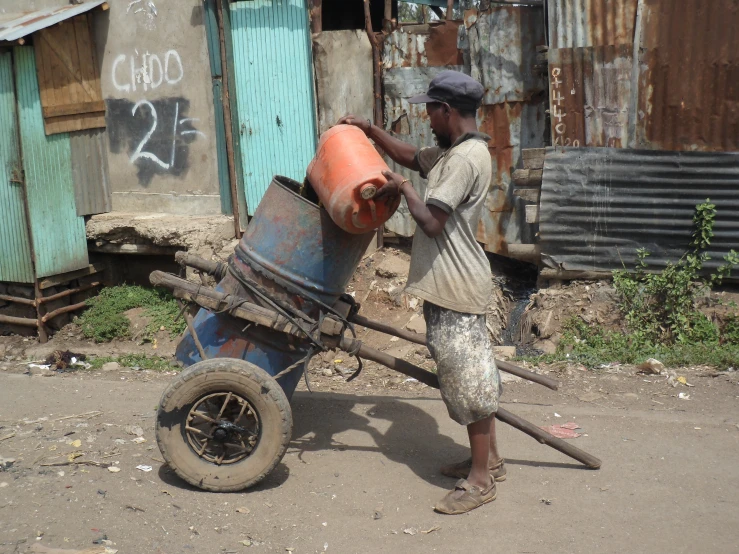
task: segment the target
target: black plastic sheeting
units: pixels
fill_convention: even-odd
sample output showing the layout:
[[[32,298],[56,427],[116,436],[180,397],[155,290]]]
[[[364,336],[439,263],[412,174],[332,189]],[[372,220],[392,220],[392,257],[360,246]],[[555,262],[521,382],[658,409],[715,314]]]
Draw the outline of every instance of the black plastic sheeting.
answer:
[[[607,271],[625,267],[634,268],[637,248],[646,248],[651,254],[648,260],[651,269],[663,268],[668,261],[677,261],[689,249],[696,206],[708,199],[716,205],[717,213],[714,238],[708,251],[712,259],[704,266],[711,270],[722,264],[724,256],[732,249],[739,251],[739,153],[674,152],[604,148],[557,148],[548,148],[545,160],[540,208],[540,241],[543,265],[547,268],[570,271]],[[731,278],[738,278],[739,270],[735,270]]]

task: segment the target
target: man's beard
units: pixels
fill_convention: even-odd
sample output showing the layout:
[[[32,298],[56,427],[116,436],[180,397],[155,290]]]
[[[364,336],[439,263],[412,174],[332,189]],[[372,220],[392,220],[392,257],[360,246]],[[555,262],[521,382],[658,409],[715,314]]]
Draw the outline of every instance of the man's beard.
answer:
[[[433,136],[438,146],[442,148],[447,149],[452,146],[451,141],[448,137],[438,135],[435,131],[432,131]]]

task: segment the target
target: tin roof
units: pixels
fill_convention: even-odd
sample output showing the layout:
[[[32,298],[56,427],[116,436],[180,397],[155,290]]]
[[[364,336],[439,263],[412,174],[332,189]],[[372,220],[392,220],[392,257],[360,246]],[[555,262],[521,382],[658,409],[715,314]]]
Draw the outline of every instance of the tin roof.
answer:
[[[58,7],[41,9],[33,11],[28,11],[0,14],[0,41],[15,41],[35,32],[91,10],[106,3],[105,0],[90,0],[81,4],[60,6]]]

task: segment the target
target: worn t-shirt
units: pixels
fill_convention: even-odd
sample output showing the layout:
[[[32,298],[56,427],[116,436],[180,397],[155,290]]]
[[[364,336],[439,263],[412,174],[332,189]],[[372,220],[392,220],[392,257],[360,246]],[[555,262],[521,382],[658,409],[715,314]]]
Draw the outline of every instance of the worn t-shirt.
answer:
[[[476,232],[492,177],[492,164],[487,145],[489,137],[481,133],[469,133],[459,138],[451,148],[444,150],[438,147],[424,148],[417,153],[417,160],[423,177],[429,179],[425,189],[418,192],[426,204],[436,206],[448,213],[449,217],[441,234],[431,239],[418,227],[414,234],[410,270],[406,288],[408,292],[441,307],[464,313],[484,314],[493,288],[490,265],[483,249],[476,239]]]

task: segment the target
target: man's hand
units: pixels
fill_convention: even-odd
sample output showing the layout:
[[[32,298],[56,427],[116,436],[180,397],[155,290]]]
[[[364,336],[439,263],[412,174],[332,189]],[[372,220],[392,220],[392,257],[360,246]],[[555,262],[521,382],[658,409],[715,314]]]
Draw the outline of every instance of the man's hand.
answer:
[[[400,175],[391,171],[383,171],[383,176],[387,179],[387,183],[378,189],[374,199],[378,200],[387,197],[394,198],[403,192],[403,185],[411,183],[401,175]]]
[[[337,123],[337,125],[345,124],[348,125],[352,125],[358,128],[363,131],[365,135],[370,131],[372,123],[369,119],[360,118],[351,114],[348,114],[341,118]]]

